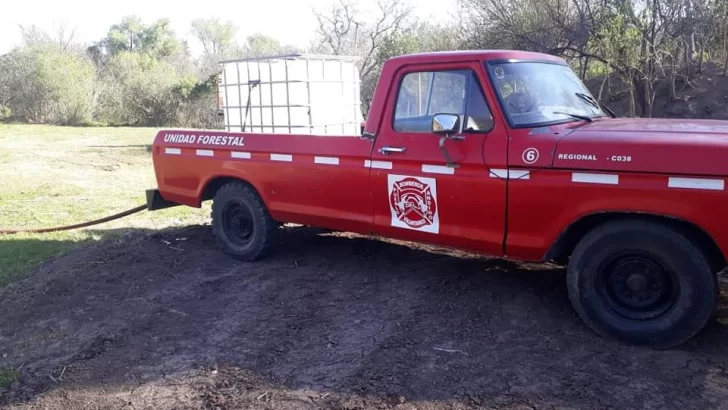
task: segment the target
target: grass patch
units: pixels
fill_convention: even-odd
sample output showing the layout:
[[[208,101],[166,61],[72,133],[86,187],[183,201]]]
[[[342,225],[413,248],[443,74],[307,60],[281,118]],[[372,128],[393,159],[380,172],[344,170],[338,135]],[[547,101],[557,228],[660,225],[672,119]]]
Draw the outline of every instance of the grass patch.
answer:
[[[19,373],[15,370],[3,367],[0,367],[0,388],[8,388],[14,383],[19,380]]]
[[[145,189],[156,187],[150,148],[157,129],[147,128],[66,127],[0,124],[0,229],[53,227],[87,221],[119,212],[145,203]],[[77,247],[97,241],[116,237],[130,231],[146,231],[206,222],[209,207],[202,210],[185,207],[178,207],[152,212],[144,212],[83,230],[42,234],[0,235],[0,286],[4,286],[19,278],[30,269],[49,258],[62,255]]]

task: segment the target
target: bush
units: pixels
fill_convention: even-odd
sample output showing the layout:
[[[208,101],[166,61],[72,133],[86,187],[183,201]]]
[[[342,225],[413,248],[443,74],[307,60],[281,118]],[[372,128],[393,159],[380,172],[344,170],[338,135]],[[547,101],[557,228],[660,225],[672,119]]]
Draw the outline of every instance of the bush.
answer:
[[[10,119],[12,115],[12,112],[9,107],[0,104],[0,121],[6,121]]]
[[[188,104],[191,99],[198,98],[198,80],[193,76],[182,73],[168,61],[156,59],[146,54],[130,52],[120,52],[111,59],[103,77],[96,120],[116,125],[157,126],[176,125],[182,121],[187,122],[183,117],[182,107]]]
[[[0,91],[4,97],[3,106],[8,119],[25,122],[70,125],[81,123],[91,118],[94,101],[94,90],[96,83],[95,68],[89,59],[74,53],[64,51],[50,44],[37,44],[18,49],[0,59]]]

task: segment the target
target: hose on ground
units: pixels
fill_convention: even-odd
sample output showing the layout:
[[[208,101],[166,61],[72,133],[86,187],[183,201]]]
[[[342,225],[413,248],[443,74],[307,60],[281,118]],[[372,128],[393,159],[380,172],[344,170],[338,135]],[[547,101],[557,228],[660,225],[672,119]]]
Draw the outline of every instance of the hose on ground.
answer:
[[[145,204],[110,216],[95,220],[72,225],[49,228],[27,229],[14,229],[6,230],[0,229],[0,235],[8,235],[22,233],[46,233],[71,230],[95,225],[121,218],[140,212],[148,208]]]

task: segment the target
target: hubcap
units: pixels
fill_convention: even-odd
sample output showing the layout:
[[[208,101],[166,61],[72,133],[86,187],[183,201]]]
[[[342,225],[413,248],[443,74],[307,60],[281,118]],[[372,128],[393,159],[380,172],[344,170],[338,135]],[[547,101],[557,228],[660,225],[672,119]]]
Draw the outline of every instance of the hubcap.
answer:
[[[222,214],[224,232],[229,239],[236,244],[242,246],[246,245],[251,241],[253,234],[253,219],[252,214],[248,208],[241,203],[237,202],[230,202],[224,208]]]
[[[602,296],[609,306],[618,313],[630,319],[645,320],[654,318],[666,312],[675,302],[679,293],[679,283],[675,274],[669,271],[649,255],[636,253],[617,255],[605,263],[599,273],[601,283],[600,290]]]

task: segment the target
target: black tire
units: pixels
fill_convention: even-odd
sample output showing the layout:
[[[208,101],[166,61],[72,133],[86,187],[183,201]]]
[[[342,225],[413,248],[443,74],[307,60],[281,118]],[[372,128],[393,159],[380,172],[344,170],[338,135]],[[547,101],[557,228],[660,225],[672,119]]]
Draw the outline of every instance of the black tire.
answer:
[[[587,234],[576,246],[567,269],[567,281],[570,300],[581,319],[594,331],[604,337],[611,337],[631,344],[648,346],[657,349],[665,349],[677,346],[692,338],[706,325],[717,303],[717,280],[704,253],[688,237],[666,225],[652,222],[637,220],[611,223],[596,228]]]
[[[249,186],[241,182],[231,182],[222,186],[216,193],[213,200],[211,215],[213,233],[224,253],[242,261],[253,261],[264,257],[274,242],[278,225],[270,216],[264,203],[255,191]]]

